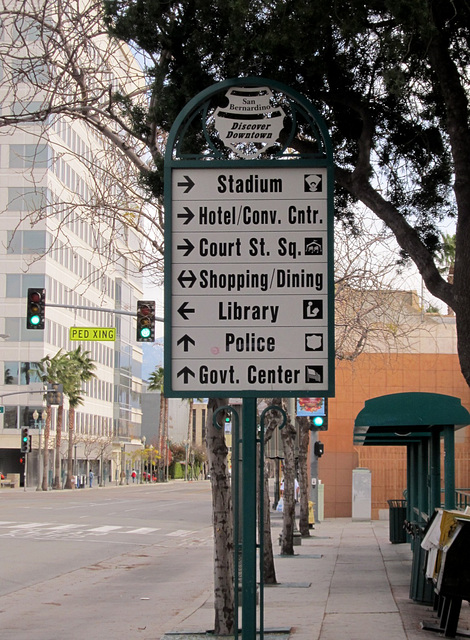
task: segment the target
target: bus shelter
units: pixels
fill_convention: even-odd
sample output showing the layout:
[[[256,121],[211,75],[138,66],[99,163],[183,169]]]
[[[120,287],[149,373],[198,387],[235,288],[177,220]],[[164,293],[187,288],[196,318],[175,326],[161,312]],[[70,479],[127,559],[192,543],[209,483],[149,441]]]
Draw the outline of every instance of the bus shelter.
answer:
[[[436,508],[442,505],[446,509],[455,509],[455,430],[470,425],[470,413],[463,407],[459,398],[442,394],[415,392],[408,392],[381,396],[367,400],[356,418],[354,426],[354,444],[365,446],[407,446],[407,520],[426,521]],[[441,501],[441,470],[444,476],[444,495]],[[444,444],[444,461],[441,469],[441,438]]]
[[[406,522],[406,531],[410,535],[413,555],[410,588],[410,598],[423,604],[430,605],[434,602],[434,589],[432,583],[425,578],[426,554],[421,544],[435,510],[442,506],[448,511],[456,508],[455,474],[455,430],[470,424],[470,413],[462,406],[459,398],[441,394],[412,392],[387,395],[366,400],[364,407],[356,417],[354,428],[354,443],[363,446],[407,446],[407,481]],[[444,494],[441,500],[441,470],[444,476]],[[443,469],[441,469],[441,438],[444,445]]]

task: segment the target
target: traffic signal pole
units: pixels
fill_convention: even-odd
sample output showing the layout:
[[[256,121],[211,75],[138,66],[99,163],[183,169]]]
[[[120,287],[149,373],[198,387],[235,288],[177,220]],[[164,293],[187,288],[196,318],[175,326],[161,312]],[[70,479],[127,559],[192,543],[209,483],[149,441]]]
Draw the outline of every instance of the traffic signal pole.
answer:
[[[27,471],[28,457],[28,453],[25,454],[24,473],[24,491],[26,491],[27,487]]]
[[[52,303],[47,302],[46,306],[49,307],[58,308],[75,309],[96,311],[121,315],[136,317],[136,312],[117,309],[112,309],[96,307],[84,305],[75,305]],[[159,322],[164,322],[164,317],[155,316],[155,320]]]

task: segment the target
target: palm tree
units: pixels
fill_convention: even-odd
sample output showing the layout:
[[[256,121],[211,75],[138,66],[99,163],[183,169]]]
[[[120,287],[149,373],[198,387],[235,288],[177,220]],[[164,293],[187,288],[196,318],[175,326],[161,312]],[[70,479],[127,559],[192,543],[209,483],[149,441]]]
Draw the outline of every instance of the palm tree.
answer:
[[[96,367],[89,355],[89,351],[82,351],[80,346],[74,350],[67,353],[69,364],[67,380],[64,385],[64,394],[68,396],[69,404],[68,435],[68,455],[67,476],[65,488],[69,489],[73,488],[72,481],[73,439],[75,424],[75,408],[83,403],[83,393],[82,384],[89,381],[95,376],[94,371]]]
[[[35,364],[35,369],[37,374],[41,379],[44,384],[62,384],[66,374],[68,363],[67,355],[60,349],[52,358],[48,355],[42,358],[41,361]],[[47,492],[48,486],[49,447],[51,419],[51,406],[48,404],[46,412],[46,420],[44,428],[43,472],[42,483],[42,489]],[[59,423],[57,426],[57,436],[59,437]]]
[[[163,469],[164,471],[168,460],[168,436],[168,400],[164,394],[164,368],[158,365],[150,375],[148,383],[148,391],[160,391],[160,444],[159,449],[162,455],[163,465]]]

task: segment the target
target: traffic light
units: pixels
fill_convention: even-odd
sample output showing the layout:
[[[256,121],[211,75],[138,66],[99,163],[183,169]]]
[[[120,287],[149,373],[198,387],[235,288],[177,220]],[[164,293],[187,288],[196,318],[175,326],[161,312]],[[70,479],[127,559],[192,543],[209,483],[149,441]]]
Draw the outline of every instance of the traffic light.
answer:
[[[136,336],[137,342],[154,342],[155,338],[155,301],[137,301],[137,332]]]
[[[28,429],[27,427],[23,427],[21,430],[21,453],[28,453],[30,449],[30,443]]]
[[[317,440],[314,444],[314,453],[319,459],[324,453],[324,445],[322,442],[318,441]]]
[[[63,385],[56,383],[52,383],[48,385],[46,396],[46,402],[47,406],[55,405],[59,406],[63,404]]]
[[[324,431],[328,430],[328,398],[324,398],[323,409],[323,415],[316,415],[312,417],[311,422],[311,430]]]
[[[27,293],[27,306],[26,329],[43,330],[45,326],[45,297],[46,293],[45,289],[32,288],[28,288]]]

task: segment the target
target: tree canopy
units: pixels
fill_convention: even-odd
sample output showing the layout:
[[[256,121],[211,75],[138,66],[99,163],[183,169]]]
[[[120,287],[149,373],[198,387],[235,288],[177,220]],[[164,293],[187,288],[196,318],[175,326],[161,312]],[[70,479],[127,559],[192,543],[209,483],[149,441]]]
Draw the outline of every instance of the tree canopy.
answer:
[[[337,0],[331,4],[310,0],[301,3],[290,0],[184,0],[179,2],[152,0],[104,0],[106,19],[112,33],[146,53],[151,97],[148,110],[127,111],[140,135],[151,135],[152,125],[167,131],[183,106],[202,89],[222,79],[255,75],[286,83],[311,100],[326,121],[334,146],[336,190],[336,214],[351,221],[355,201],[363,203],[394,232],[403,256],[414,260],[430,292],[456,311],[462,372],[470,384],[470,351],[466,338],[470,333],[470,287],[466,274],[470,264],[468,242],[470,222],[470,137],[467,96],[470,52],[470,8],[467,2],[442,0],[393,0],[381,1]],[[441,276],[436,259],[442,247],[440,225],[450,220],[456,223],[456,259],[453,285]],[[156,195],[162,186],[158,157],[150,183]],[[296,140],[298,150],[308,147],[308,141]]]

